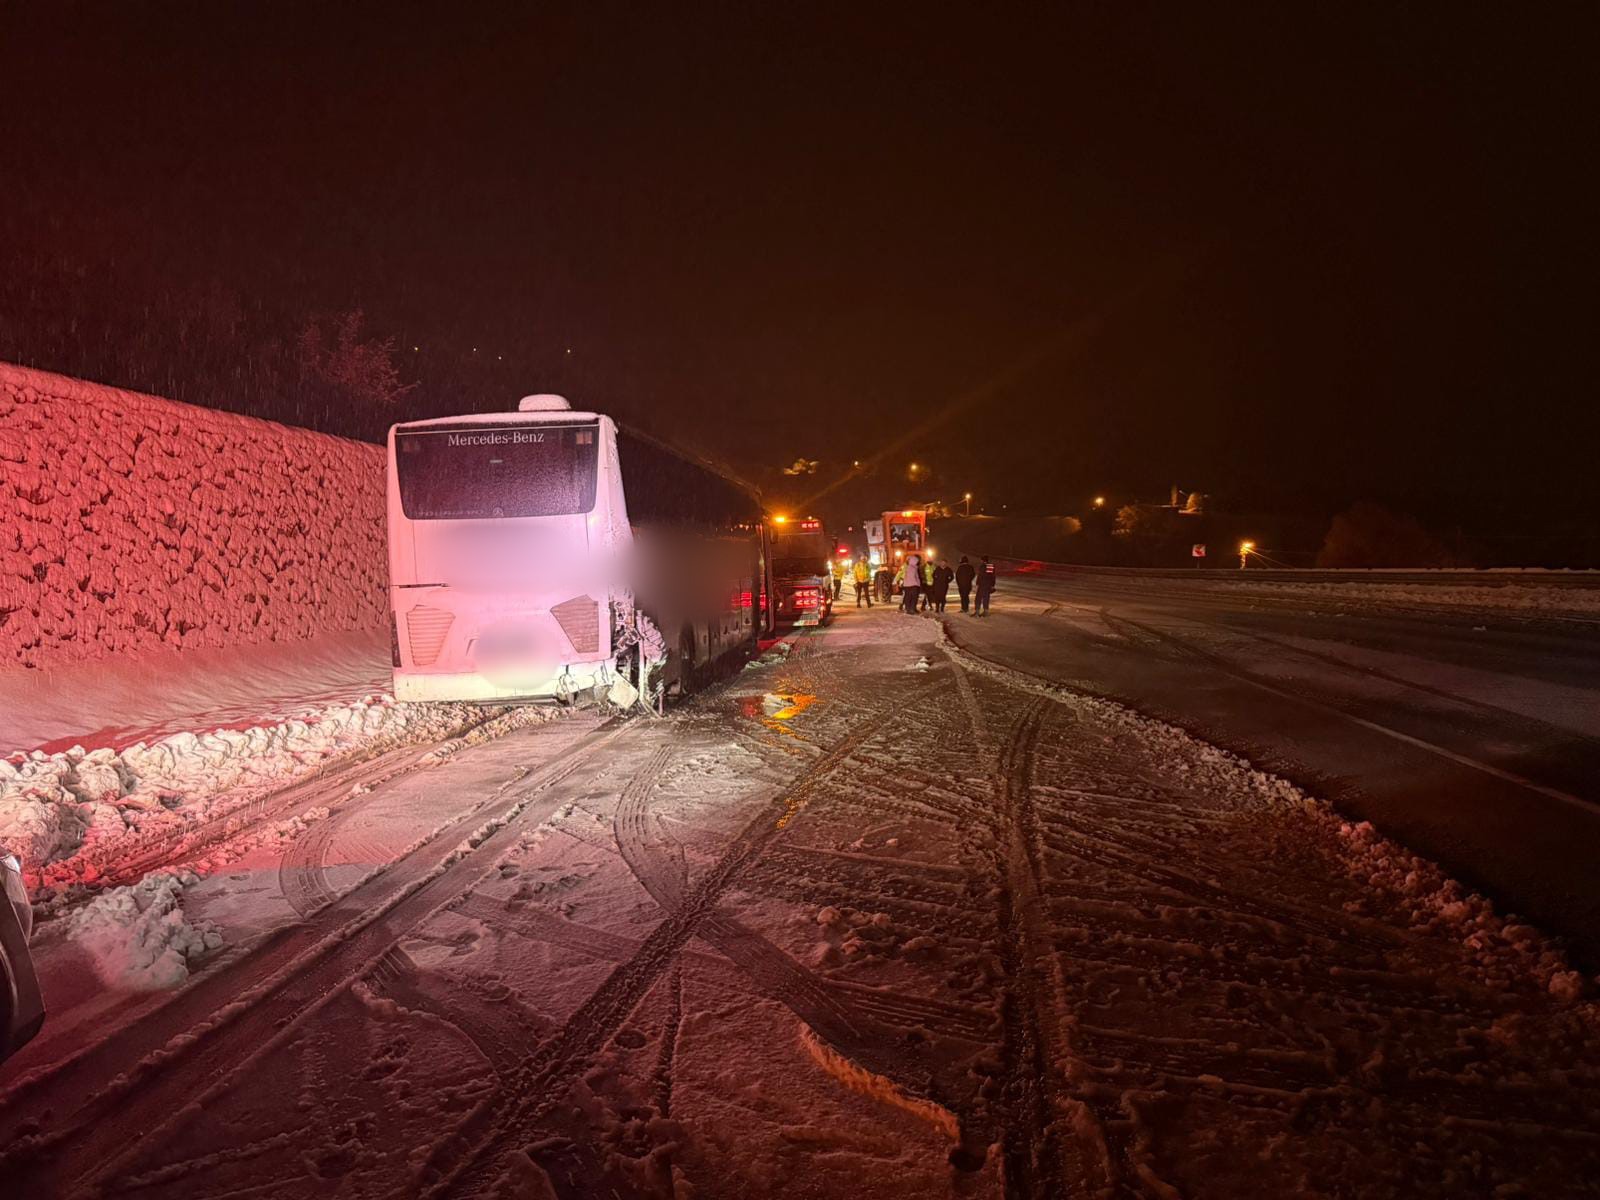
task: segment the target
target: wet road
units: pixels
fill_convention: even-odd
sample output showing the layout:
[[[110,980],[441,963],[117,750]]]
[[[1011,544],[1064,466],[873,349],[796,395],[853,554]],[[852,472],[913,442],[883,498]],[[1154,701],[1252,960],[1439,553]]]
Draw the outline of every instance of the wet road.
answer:
[[[1004,576],[992,619],[983,623],[956,615],[950,624],[958,641],[1007,665],[1128,703],[1302,783],[1493,896],[1503,906],[1568,939],[1577,957],[1593,968],[1600,958],[1600,775],[1600,620],[1463,609],[1453,612],[1353,596],[1302,595],[1229,583],[1191,583],[1175,573],[1144,575],[1054,571]]]

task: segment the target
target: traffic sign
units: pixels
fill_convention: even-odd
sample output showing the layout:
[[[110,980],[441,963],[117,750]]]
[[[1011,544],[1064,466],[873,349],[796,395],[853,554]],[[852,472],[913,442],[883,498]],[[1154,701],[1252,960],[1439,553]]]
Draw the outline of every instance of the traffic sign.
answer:
[[[1207,549],[1205,544],[1192,544],[1191,556],[1198,559],[1206,557]]]

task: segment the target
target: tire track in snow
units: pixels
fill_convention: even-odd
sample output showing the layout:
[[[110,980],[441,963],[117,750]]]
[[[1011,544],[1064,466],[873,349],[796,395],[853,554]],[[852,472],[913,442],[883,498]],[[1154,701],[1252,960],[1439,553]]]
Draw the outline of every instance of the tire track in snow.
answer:
[[[855,1046],[870,1045],[863,1027],[867,1024],[818,979],[765,939],[715,910],[723,897],[856,750],[893,720],[895,709],[860,724],[809,764],[793,782],[766,801],[717,860],[693,881],[678,876],[682,863],[672,854],[675,844],[651,831],[647,800],[675,752],[671,745],[659,749],[630,781],[619,800],[613,828],[622,857],[665,914],[631,959],[615,968],[558,1032],[527,1057],[516,1078],[511,1103],[498,1107],[477,1105],[457,1130],[433,1148],[421,1173],[422,1194],[432,1197],[474,1193],[490,1183],[501,1159],[558,1105],[575,1079],[697,934],[725,953],[761,987],[782,999],[824,1036]]]
[[[226,967],[200,977],[159,1009],[5,1097],[0,1113],[0,1176],[24,1186],[23,1195],[98,1193],[129,1156],[152,1141],[151,1114],[161,1114],[159,1130],[187,1111],[223,1094],[239,1072],[295,1035],[298,1026],[361,977],[410,931],[474,887],[530,821],[544,816],[554,803],[532,807],[553,786],[634,725],[625,723],[603,728],[449,824],[305,922],[282,927]]]
[[[1085,1146],[1081,1123],[1069,1132],[1066,1119],[1087,1109],[1066,1095],[1057,1065],[1067,1056],[1059,1026],[1067,1011],[1054,974],[1054,947],[1044,926],[1038,834],[1030,790],[1034,749],[1049,701],[1037,697],[1024,705],[999,750],[997,814],[1004,828],[998,847],[1002,884],[999,890],[1000,954],[1007,982],[1001,1001],[1002,1046],[1001,1141],[1006,1192],[1009,1197],[1049,1197],[1103,1190],[1109,1181],[1101,1138]],[[985,720],[981,708],[973,713],[975,721]]]
[[[99,888],[135,882],[158,869],[193,859],[207,850],[249,838],[276,822],[287,820],[318,807],[332,808],[359,791],[368,790],[421,765],[422,761],[442,748],[504,716],[504,712],[491,714],[460,724],[449,733],[425,745],[378,746],[320,768],[288,784],[214,816],[157,834],[130,853],[122,852],[112,861],[95,864],[100,868]]]
[[[278,877],[281,890],[288,901],[302,917],[311,915],[335,899],[338,894],[327,878],[327,859],[338,835],[362,811],[376,794],[370,790],[342,805],[326,819],[314,826],[289,846],[279,864]],[[580,768],[587,759],[586,755],[566,761],[561,760],[542,771],[540,788],[554,787]],[[366,852],[357,854],[357,861],[368,857],[376,865],[383,861],[381,849],[358,842],[347,849]],[[437,745],[426,752],[430,754],[437,750]]]
[[[1286,805],[1263,801],[1275,788],[1241,762],[1161,723],[977,658],[975,670],[1023,691],[1046,695],[1086,721],[1088,738],[1057,738],[1033,747],[1042,777],[1076,786],[1033,787],[1050,927],[1070,1017],[1072,1083],[1107,1144],[1108,1192],[1133,1193],[1201,1187],[1193,1130],[1163,1130],[1163,1120],[1237,1121],[1255,1145],[1293,1147],[1294,1161],[1313,1173],[1339,1165],[1370,1173],[1371,1194],[1433,1194],[1443,1162],[1471,1163],[1475,1188],[1480,1174],[1546,1195],[1552,1179],[1593,1177],[1600,1141],[1589,1120],[1600,1101],[1600,1075],[1572,1064],[1572,1046],[1583,1044],[1582,1014],[1550,1005],[1537,980],[1476,973],[1496,924],[1466,939],[1447,923],[1418,932],[1415,913],[1379,900],[1391,895],[1363,873],[1354,875],[1337,827],[1289,794]],[[1142,749],[1138,726],[1148,725],[1152,741]]]

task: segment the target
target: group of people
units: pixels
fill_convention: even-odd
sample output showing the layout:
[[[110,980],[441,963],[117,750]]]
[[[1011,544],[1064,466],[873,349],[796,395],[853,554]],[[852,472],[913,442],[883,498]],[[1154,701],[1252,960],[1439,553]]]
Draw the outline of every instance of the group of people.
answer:
[[[989,615],[990,598],[995,588],[996,568],[986,554],[976,566],[964,555],[953,570],[944,559],[931,568],[918,553],[906,556],[898,570],[892,572],[886,563],[874,569],[865,557],[858,558],[850,569],[858,608],[875,606],[873,602],[890,603],[895,587],[901,590],[903,612],[946,612],[950,587],[953,582],[958,592],[962,612],[982,616]],[[839,599],[846,573],[845,564],[835,559],[830,566],[833,599]]]
[[[988,615],[996,580],[996,568],[988,556],[982,556],[980,565],[973,565],[967,556],[962,556],[953,570],[945,559],[933,567],[918,554],[908,554],[889,584],[901,588],[902,611],[909,613],[923,611],[946,612],[950,587],[953,582],[958,592],[962,612],[980,616]]]

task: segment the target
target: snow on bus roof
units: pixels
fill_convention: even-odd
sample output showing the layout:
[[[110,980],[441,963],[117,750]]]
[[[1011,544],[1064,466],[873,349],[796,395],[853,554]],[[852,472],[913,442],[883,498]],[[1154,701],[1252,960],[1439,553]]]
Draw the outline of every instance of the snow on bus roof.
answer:
[[[526,425],[530,423],[547,421],[563,424],[580,424],[598,420],[599,414],[586,411],[560,410],[540,412],[502,411],[490,411],[443,416],[398,423],[391,428],[395,431],[403,431],[432,428],[451,425],[468,425],[499,424]]]

